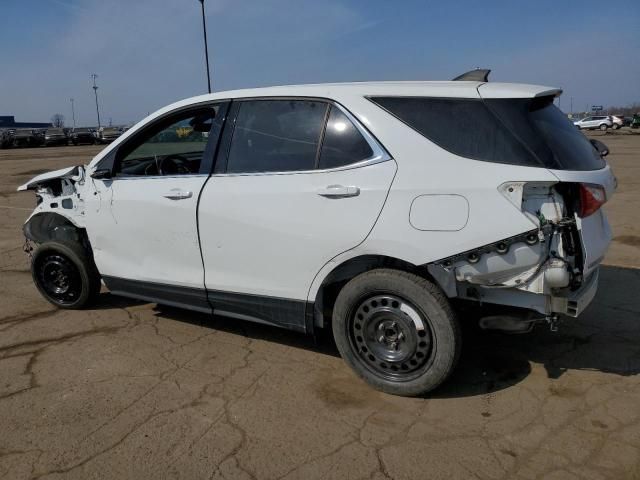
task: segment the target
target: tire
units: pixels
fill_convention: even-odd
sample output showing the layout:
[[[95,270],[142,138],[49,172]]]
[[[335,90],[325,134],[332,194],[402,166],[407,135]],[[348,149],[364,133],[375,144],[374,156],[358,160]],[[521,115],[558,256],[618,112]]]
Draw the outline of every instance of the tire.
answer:
[[[80,309],[91,304],[97,297],[101,288],[100,276],[91,257],[81,245],[69,242],[52,241],[39,244],[32,257],[31,270],[33,279],[36,286],[45,299],[57,307],[67,309]]]
[[[334,306],[332,324],[334,338],[342,358],[361,378],[375,388],[387,393],[404,396],[423,395],[433,390],[446,380],[455,368],[461,349],[461,337],[459,323],[443,292],[431,282],[414,274],[392,269],[377,269],[359,275],[347,283],[339,293]]]
[[[601,124],[599,127],[600,130],[602,131],[606,131],[608,128],[609,127],[605,124]]]
[[[612,126],[613,130],[617,130],[621,128],[622,127],[618,124],[615,124]]]

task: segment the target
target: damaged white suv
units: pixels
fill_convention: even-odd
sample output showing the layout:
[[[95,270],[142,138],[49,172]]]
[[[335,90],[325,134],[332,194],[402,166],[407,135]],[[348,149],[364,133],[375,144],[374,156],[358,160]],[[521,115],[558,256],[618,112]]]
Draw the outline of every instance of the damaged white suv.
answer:
[[[459,322],[471,318],[468,306],[476,307],[482,327],[527,332],[536,322],[555,322],[559,315],[577,317],[595,296],[599,266],[612,235],[601,206],[613,195],[615,183],[603,143],[588,141],[553,104],[559,89],[530,85],[491,83],[477,70],[451,82],[392,82],[290,86],[214,93],[179,102],[150,115],[103,150],[89,164],[40,175],[19,188],[36,190],[37,207],[23,228],[28,241],[37,244],[32,256],[33,279],[45,299],[62,308],[82,308],[97,296],[102,281],[114,294],[312,333],[330,327],[342,357],[357,373],[377,389],[400,395],[419,395],[434,389],[453,371],[461,346]]]

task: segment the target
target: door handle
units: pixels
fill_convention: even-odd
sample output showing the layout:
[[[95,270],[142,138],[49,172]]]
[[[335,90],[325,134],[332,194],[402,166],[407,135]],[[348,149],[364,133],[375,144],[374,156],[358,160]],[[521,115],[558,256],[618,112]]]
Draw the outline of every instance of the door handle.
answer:
[[[321,188],[317,191],[318,195],[328,198],[341,198],[358,196],[360,193],[360,188],[353,186],[329,185],[329,186]]]
[[[173,200],[179,200],[191,198],[193,194],[191,191],[186,191],[179,189],[173,189],[163,195],[166,198]]]

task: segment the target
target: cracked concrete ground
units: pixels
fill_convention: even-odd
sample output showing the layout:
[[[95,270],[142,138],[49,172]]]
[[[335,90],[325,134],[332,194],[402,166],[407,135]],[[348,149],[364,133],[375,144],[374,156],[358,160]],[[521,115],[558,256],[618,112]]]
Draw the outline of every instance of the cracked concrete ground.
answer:
[[[607,206],[616,237],[602,272],[600,292],[584,317],[564,323],[556,334],[540,329],[529,335],[507,336],[466,331],[464,353],[455,375],[429,398],[407,399],[377,393],[357,379],[339,358],[330,339],[315,340],[286,331],[121,299],[103,292],[96,308],[84,311],[58,311],[40,297],[32,283],[19,229],[34,203],[33,193],[16,194],[16,186],[41,171],[87,162],[97,147],[0,150],[0,479],[73,478],[295,479],[540,478],[640,478],[640,269],[640,235],[637,212],[640,207],[640,135],[606,135],[612,162],[620,181],[619,193]]]

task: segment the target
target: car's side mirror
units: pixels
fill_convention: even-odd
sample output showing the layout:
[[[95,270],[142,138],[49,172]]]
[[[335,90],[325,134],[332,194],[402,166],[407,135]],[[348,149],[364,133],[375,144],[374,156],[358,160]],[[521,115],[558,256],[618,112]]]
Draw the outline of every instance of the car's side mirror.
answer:
[[[91,175],[92,178],[97,179],[110,179],[112,178],[112,174],[111,170],[106,168],[101,168],[103,169],[98,169],[94,171]]]
[[[601,156],[604,157],[608,155],[609,154],[609,150],[607,146],[602,142],[598,140],[594,139],[590,139],[591,143]]]

